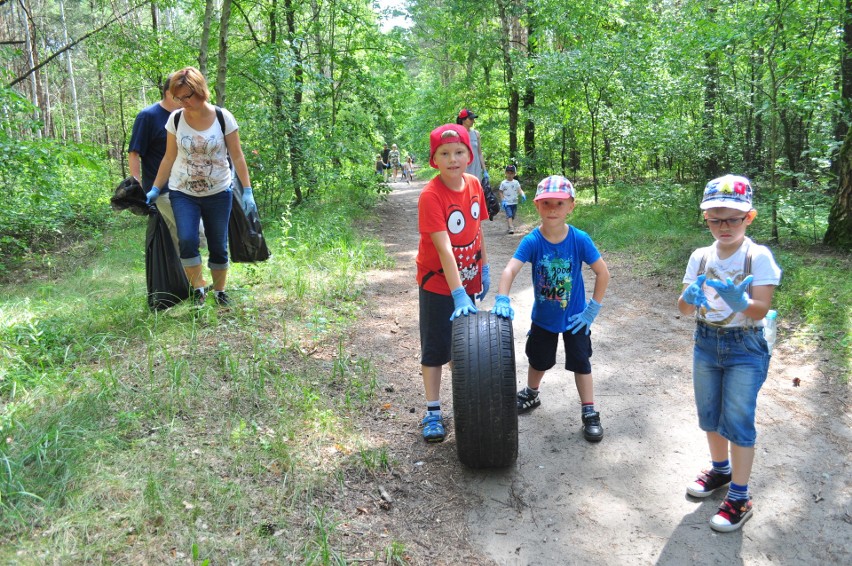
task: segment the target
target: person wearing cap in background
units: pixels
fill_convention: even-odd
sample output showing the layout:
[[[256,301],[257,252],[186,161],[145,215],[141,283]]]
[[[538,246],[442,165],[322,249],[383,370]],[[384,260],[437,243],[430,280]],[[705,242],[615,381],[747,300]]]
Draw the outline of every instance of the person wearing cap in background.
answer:
[[[464,172],[473,157],[467,130],[458,124],[445,124],[430,132],[430,165],[440,171],[423,189],[418,202],[418,228],[420,236],[416,260],[419,291],[419,320],[422,372],[426,401],[426,414],[421,423],[423,437],[428,442],[441,442],[446,438],[440,400],[442,367],[451,361],[452,319],[477,312],[473,298],[481,301],[487,294],[490,284],[490,274],[481,222],[488,218],[484,193],[478,178]]]
[[[555,366],[559,335],[563,336],[566,360],[565,369],[573,372],[581,404],[582,434],[588,442],[599,442],[604,437],[599,412],[595,411],[593,381],[590,360],[592,353],[590,328],[600,310],[610,279],[608,268],[588,234],[566,223],[566,218],[575,208],[575,191],[569,180],[555,174],[542,180],[537,187],[534,203],[541,218],[541,225],[524,237],[502,273],[492,313],[513,320],[514,314],[508,294],[515,278],[525,263],[531,263],[534,297],[531,328],[527,335],[526,352],[529,362],[527,385],[516,395],[519,414],[541,406],[539,387],[546,371]],[[587,304],[582,271],[583,262],[588,264],[595,276],[592,299]]]
[[[683,314],[696,316],[693,355],[693,383],[699,426],[706,433],[712,465],[686,487],[687,494],[697,498],[704,498],[729,484],[726,497],[709,523],[713,531],[728,532],[738,530],[752,516],[753,508],[748,484],[754,460],[756,436],[755,419],[757,396],[767,376],[771,356],[762,331],[762,321],[770,309],[775,287],[780,283],[781,271],[768,248],[755,243],[744,234],[758,213],[752,206],[753,190],[748,179],[742,176],[727,175],[707,182],[700,207],[715,242],[710,246],[697,249],[691,254],[683,280],[683,291],[678,300],[678,309]]]
[[[481,145],[481,140],[479,132],[473,129],[474,121],[478,116],[467,108],[463,108],[457,116],[456,123],[463,126],[467,130],[470,140],[470,144],[473,154],[473,159],[467,167],[466,172],[477,177],[477,179],[487,181],[489,177],[484,160]]]
[[[499,189],[501,201],[501,205],[507,217],[507,229],[509,234],[514,234],[514,219],[516,215],[518,197],[519,193],[524,203],[526,201],[526,197],[519,183],[515,178],[516,170],[516,165],[508,165],[505,170],[506,179],[501,182]]]

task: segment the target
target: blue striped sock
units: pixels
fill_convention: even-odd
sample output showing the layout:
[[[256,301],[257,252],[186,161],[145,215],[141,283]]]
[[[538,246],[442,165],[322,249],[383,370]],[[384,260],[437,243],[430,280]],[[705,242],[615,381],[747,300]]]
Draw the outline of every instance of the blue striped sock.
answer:
[[[733,500],[747,500],[749,497],[748,484],[743,485],[739,485],[732,482],[729,484],[729,488],[728,493],[726,498]]]
[[[428,414],[441,416],[442,414],[440,403],[440,399],[435,401],[427,401],[426,405]]]
[[[731,468],[729,460],[725,460],[721,462],[712,461],[713,470],[718,473],[729,475],[731,474]]]

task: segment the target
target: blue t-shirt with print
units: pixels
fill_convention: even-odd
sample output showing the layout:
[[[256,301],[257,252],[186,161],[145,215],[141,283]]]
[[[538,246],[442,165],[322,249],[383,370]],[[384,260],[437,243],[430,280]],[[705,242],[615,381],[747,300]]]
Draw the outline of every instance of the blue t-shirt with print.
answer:
[[[569,318],[585,309],[586,301],[582,272],[583,263],[590,265],[597,261],[601,256],[588,234],[583,231],[571,226],[565,239],[556,245],[546,240],[538,228],[523,238],[513,257],[519,261],[531,263],[534,300],[532,315],[533,323],[553,333],[561,333],[567,331]]]

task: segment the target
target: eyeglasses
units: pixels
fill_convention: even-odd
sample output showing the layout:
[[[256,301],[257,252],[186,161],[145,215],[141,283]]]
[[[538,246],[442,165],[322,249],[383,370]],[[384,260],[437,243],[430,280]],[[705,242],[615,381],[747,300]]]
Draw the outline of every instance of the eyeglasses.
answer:
[[[178,103],[183,103],[192,98],[195,94],[194,92],[189,92],[191,93],[187,95],[182,97],[173,96],[173,100]]]
[[[705,224],[710,227],[717,228],[721,227],[726,224],[728,227],[733,228],[740,226],[748,216],[742,217],[737,217],[725,219],[705,218]]]

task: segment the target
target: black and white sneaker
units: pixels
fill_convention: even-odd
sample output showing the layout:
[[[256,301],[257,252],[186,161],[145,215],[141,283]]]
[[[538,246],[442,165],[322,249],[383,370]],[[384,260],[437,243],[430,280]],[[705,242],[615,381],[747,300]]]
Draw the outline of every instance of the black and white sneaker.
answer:
[[[519,414],[525,413],[534,409],[541,405],[541,401],[538,392],[532,391],[530,388],[526,387],[517,393],[517,405]]]
[[[693,482],[687,485],[686,491],[690,495],[697,498],[704,498],[710,496],[714,491],[727,485],[731,482],[732,478],[731,474],[724,474],[712,469],[702,471]]]
[[[225,291],[215,291],[214,295],[217,305],[225,307],[231,306],[232,302],[230,298]]]

